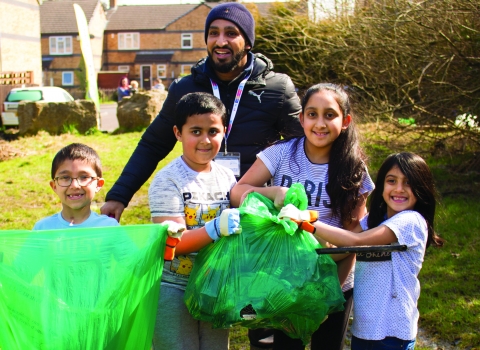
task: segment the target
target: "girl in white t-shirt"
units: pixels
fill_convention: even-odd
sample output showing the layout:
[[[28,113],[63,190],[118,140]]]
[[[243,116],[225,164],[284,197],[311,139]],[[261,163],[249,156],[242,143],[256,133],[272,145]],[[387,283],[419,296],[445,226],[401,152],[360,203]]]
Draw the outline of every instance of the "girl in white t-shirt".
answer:
[[[352,229],[357,226],[359,221],[366,213],[366,199],[374,187],[366,167],[364,154],[359,144],[348,95],[342,87],[334,84],[322,83],[313,86],[307,90],[302,101],[302,111],[299,118],[304,131],[304,136],[284,140],[276,143],[257,155],[257,160],[231,191],[231,204],[238,207],[248,193],[255,191],[271,199],[278,208],[282,208],[287,190],[293,183],[301,183],[305,188],[309,202],[308,209],[317,211],[319,220],[337,227]],[[332,314],[311,337],[311,350],[342,350],[352,303],[353,275],[351,271],[354,264],[354,255],[345,256],[333,255],[339,267],[339,277],[346,301],[344,311]],[[286,334],[280,331],[274,331],[274,349],[297,350],[305,348],[301,340],[289,338]],[[272,185],[268,187],[262,186],[270,180]]]
[[[442,246],[444,241],[434,233],[434,220],[436,201],[436,192],[432,174],[428,166],[420,156],[407,152],[392,154],[385,160],[378,173],[375,190],[372,194],[369,214],[363,219],[358,227],[352,232],[318,222],[314,223],[314,236],[318,239],[339,246],[345,246],[398,244],[408,246],[406,251],[386,253],[369,253],[357,254],[355,275],[353,336],[351,349],[355,350],[392,348],[410,350],[414,348],[419,315],[417,304],[420,293],[420,286],[418,275],[424,258],[425,250],[429,245]],[[297,221],[303,215],[298,209],[285,207],[280,213]]]

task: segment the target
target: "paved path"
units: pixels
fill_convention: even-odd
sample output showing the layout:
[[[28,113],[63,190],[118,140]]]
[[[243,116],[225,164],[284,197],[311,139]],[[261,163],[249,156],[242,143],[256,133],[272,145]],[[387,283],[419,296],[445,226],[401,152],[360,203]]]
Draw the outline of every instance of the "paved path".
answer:
[[[101,123],[101,128],[100,126],[101,131],[111,132],[115,130],[119,127],[119,125],[116,113],[117,109],[117,104],[115,103],[113,104],[104,104],[100,105]]]

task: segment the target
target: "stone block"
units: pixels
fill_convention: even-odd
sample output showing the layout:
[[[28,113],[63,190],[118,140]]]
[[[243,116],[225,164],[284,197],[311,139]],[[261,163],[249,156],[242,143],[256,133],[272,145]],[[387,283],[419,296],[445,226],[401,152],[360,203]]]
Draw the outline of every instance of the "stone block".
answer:
[[[138,92],[132,96],[124,98],[119,103],[117,109],[117,117],[120,129],[128,131],[129,130],[139,130],[148,127],[158,114],[162,107],[167,94],[165,91],[150,90],[143,92]]]
[[[87,100],[75,100],[77,101],[59,103],[51,102],[47,103],[41,102],[21,102],[18,107],[19,131],[20,135],[33,135],[38,133],[38,131],[43,130],[53,135],[65,133],[72,125],[79,133],[84,134],[91,129],[97,127],[97,110],[93,101]]]

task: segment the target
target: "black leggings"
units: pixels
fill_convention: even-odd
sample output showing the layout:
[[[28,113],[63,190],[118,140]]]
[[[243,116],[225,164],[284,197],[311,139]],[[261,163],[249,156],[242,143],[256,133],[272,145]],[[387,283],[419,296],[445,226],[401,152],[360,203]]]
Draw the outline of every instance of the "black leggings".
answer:
[[[345,298],[344,311],[331,314],[328,317],[312,335],[311,340],[311,350],[342,350],[348,326],[349,315],[353,304],[353,288],[343,293]],[[300,339],[292,339],[280,330],[274,330],[274,341],[273,350],[304,350],[305,347]]]

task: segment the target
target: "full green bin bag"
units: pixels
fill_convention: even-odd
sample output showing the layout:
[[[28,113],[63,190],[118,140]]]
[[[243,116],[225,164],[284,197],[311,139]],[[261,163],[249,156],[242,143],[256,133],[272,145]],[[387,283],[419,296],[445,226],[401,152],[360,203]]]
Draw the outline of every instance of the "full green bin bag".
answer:
[[[300,338],[306,344],[328,314],[343,310],[344,297],[338,279],[336,263],[327,255],[318,255],[315,250],[321,247],[311,234],[299,229],[294,222],[277,219],[278,211],[270,200],[257,193],[250,193],[239,209],[241,214],[241,223],[243,230],[241,234],[224,237],[217,242],[202,249],[197,256],[187,287],[184,298],[188,310],[195,319],[211,322],[215,328],[227,328],[233,325],[239,325],[250,328],[258,328],[262,327],[280,329],[293,338]],[[302,185],[293,185],[286,194],[285,204],[291,203],[303,210],[307,208],[307,198]]]
[[[94,228],[75,228],[63,230],[25,231],[0,231],[0,346],[3,350],[52,349],[86,350],[91,349],[150,349],[158,300],[166,237],[166,225],[143,225]]]

